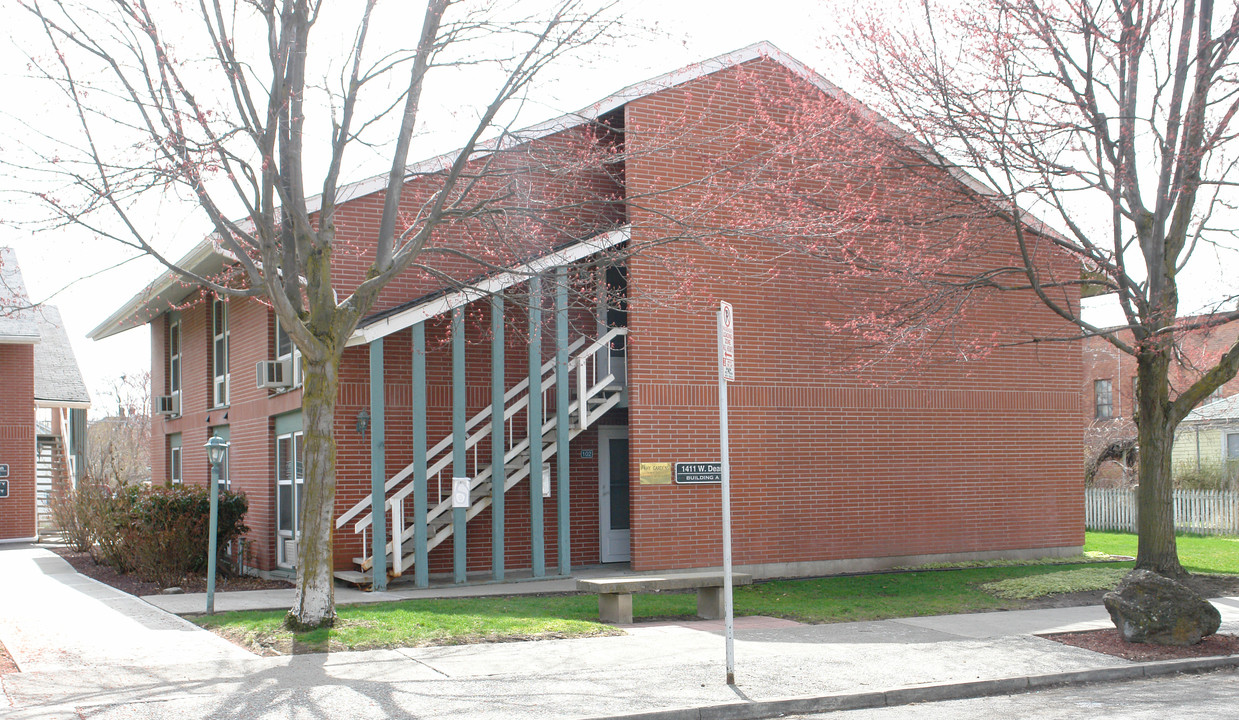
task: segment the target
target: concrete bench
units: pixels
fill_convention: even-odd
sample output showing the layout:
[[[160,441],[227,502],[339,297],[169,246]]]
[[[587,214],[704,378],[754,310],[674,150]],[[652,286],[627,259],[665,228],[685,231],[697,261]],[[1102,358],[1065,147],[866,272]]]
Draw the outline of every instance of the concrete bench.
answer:
[[[607,623],[628,624],[633,623],[632,606],[632,594],[691,589],[697,589],[697,616],[706,619],[721,619],[724,614],[723,592],[723,574],[719,572],[700,572],[584,579],[577,579],[576,586],[578,591],[598,594],[600,620]],[[732,573],[733,586],[747,585],[752,583],[751,575],[743,573]]]

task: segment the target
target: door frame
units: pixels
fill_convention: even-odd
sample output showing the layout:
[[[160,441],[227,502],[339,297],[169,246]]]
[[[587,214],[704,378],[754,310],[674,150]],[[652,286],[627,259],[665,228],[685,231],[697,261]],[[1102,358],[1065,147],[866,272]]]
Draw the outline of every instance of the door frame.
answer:
[[[627,425],[598,426],[599,526],[599,559],[600,563],[621,562],[631,561],[631,486],[629,498],[629,512],[630,526],[625,532],[622,538],[616,534],[622,531],[612,531],[610,527],[610,501],[611,495],[610,482],[610,441],[618,439],[628,440],[629,434]],[[627,481],[631,482],[631,473]]]

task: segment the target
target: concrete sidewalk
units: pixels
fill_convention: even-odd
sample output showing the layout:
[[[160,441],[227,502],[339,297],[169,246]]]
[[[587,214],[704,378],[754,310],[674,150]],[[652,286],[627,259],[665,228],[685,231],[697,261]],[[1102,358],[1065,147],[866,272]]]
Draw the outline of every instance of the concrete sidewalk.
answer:
[[[721,621],[638,623],[615,637],[258,658],[146,602],[79,576],[49,551],[29,546],[0,548],[0,636],[22,671],[0,677],[0,718],[263,718],[312,717],[540,718],[555,717],[746,718],[847,707],[866,707],[1025,690],[1054,683],[1138,677],[1189,668],[1239,664],[1239,656],[1201,661],[1133,663],[1044,640],[1032,634],[1108,627],[1106,612],[1098,607],[992,613],[811,626],[762,618],[738,618],[736,625],[736,687],[725,686]],[[1239,598],[1215,600],[1223,614],[1223,631],[1239,632]]]

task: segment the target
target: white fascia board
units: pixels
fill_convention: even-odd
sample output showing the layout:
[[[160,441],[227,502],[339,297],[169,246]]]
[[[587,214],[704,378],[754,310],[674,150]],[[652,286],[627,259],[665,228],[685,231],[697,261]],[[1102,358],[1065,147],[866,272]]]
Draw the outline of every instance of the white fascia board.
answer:
[[[196,288],[188,280],[175,271],[167,269],[142,291],[135,295],[120,308],[87,334],[90,339],[100,340],[147,323],[152,318],[146,318],[137,323],[135,319],[142,310],[158,309],[160,313],[167,309],[154,307],[179,302]],[[213,258],[227,259],[231,256],[215,246],[213,237],[207,237],[175,264],[195,272]]]
[[[41,336],[35,335],[22,335],[0,335],[0,345],[14,345],[21,344],[32,345],[41,342]]]
[[[357,329],[346,343],[348,347],[363,345],[475,301],[500,292],[527,280],[532,276],[560,266],[567,265],[606,250],[628,240],[630,236],[630,225],[617,230],[587,239],[513,269],[490,276],[474,284],[445,294]]]
[[[35,398],[35,406],[38,408],[57,408],[80,409],[89,409],[93,405],[89,402],[51,400]]]

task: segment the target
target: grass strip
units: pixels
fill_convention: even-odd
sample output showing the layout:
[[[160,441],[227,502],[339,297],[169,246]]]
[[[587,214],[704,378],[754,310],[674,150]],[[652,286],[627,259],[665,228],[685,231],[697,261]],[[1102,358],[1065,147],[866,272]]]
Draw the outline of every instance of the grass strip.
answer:
[[[1184,568],[1192,573],[1215,574],[1239,574],[1239,537],[1178,535],[1176,541],[1179,558]],[[1096,551],[1111,554],[1137,556],[1137,535],[1128,533],[1087,532],[1085,547],[1086,551]]]

